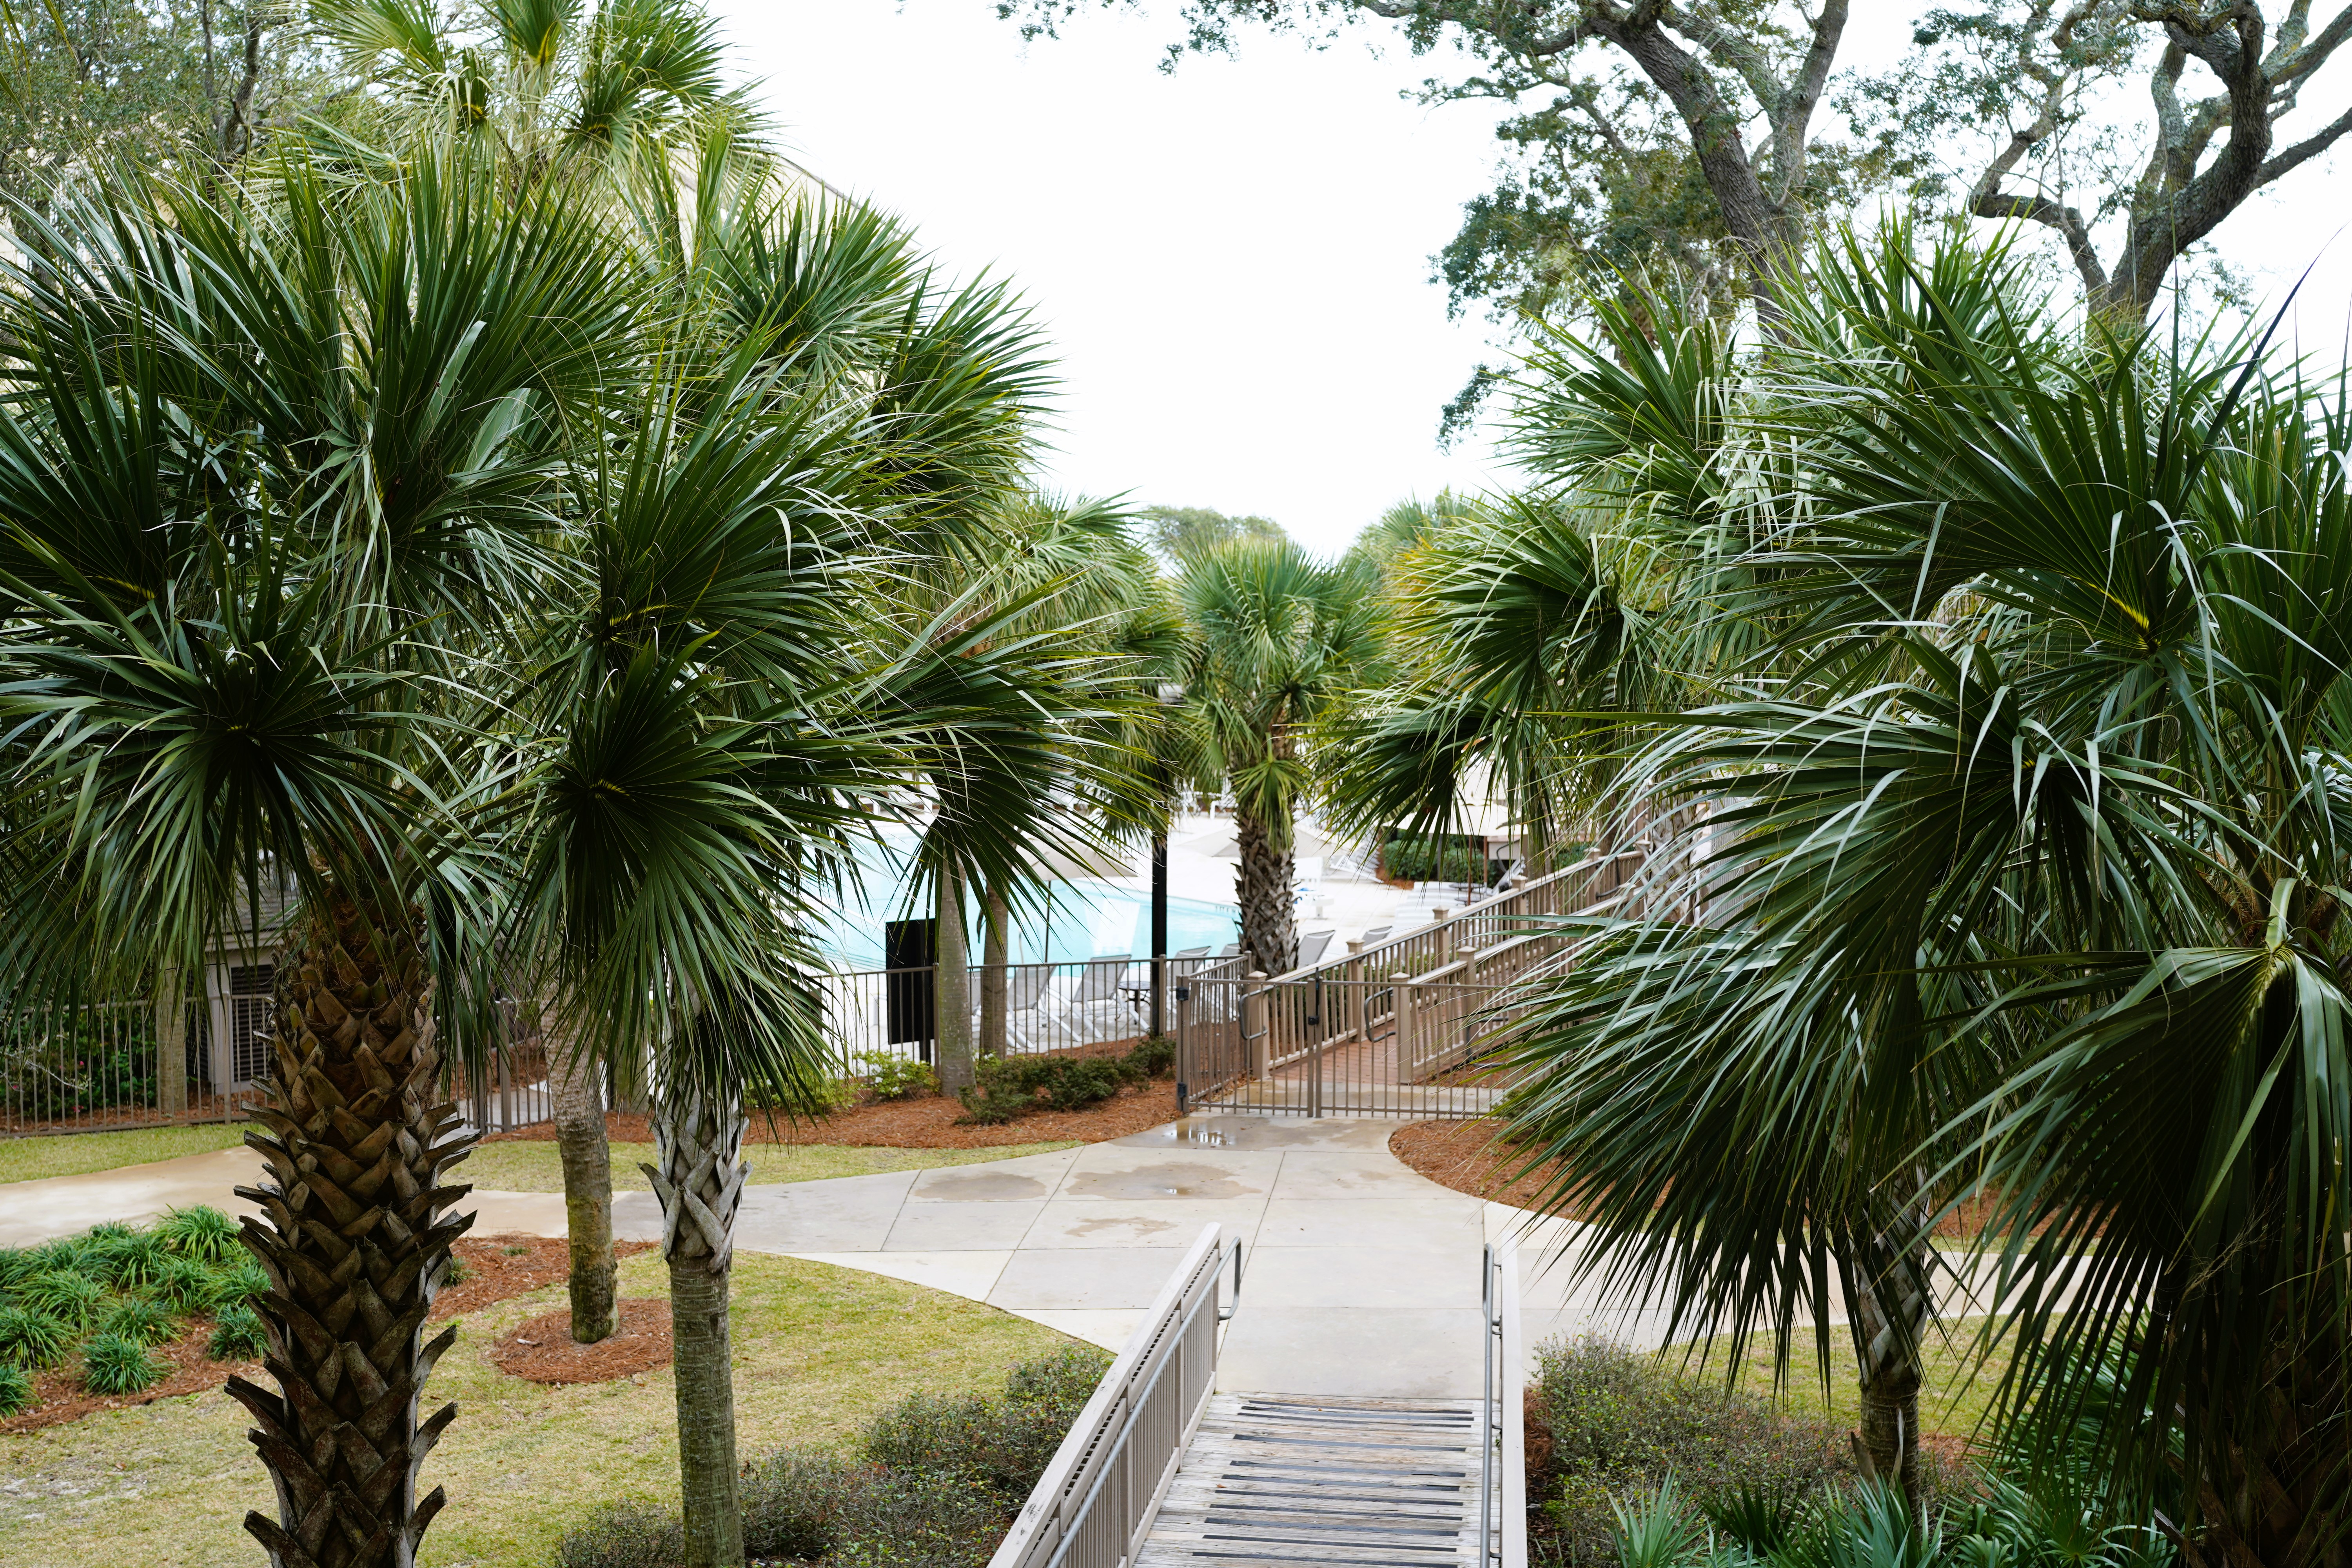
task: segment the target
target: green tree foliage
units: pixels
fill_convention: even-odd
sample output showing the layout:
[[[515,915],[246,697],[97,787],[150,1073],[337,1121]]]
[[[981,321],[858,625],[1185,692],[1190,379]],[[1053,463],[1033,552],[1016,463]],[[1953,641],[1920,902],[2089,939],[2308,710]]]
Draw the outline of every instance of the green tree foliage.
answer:
[[[1144,521],[1144,539],[1164,560],[1181,566],[1234,540],[1281,540],[1288,537],[1275,521],[1258,515],[1231,516],[1209,509],[1154,506],[1139,509],[1137,515]]]
[[[38,203],[59,180],[121,160],[151,170],[194,174],[232,168],[307,113],[325,107],[337,87],[292,7],[267,0],[55,0],[27,3],[0,6],[0,193]]]
[[[1918,1356],[1948,1259],[1930,1237],[1965,1203],[1986,1208],[1979,1349],[2010,1346],[2002,1419],[2021,1433],[2097,1430],[2099,1471],[2143,1491],[2179,1466],[2199,1560],[2297,1563],[2347,1520],[2345,1406],[2352,1271],[2337,1215],[2352,1196],[2347,1060],[2346,782],[2352,777],[2350,412],[2242,342],[2169,353],[2150,338],[2055,335],[2012,256],[1947,243],[1920,255],[1899,231],[1831,251],[1774,337],[1746,347],[1670,313],[1545,368],[1521,397],[1518,438],[1555,483],[1520,524],[1492,536],[1480,574],[1532,612],[1518,636],[1474,645],[1479,613],[1433,585],[1425,614],[1469,617],[1448,685],[1471,735],[1500,739],[1574,702],[1594,727],[1551,726],[1552,768],[1595,773],[1594,799],[1659,842],[1620,919],[1593,921],[1575,968],[1532,989],[1511,1116],[1529,1156],[1567,1173],[1546,1200],[1600,1226],[1588,1266],[1676,1316],[1828,1365],[1832,1311],[1843,1313],[1863,1394],[1863,1445],[1881,1475],[1912,1482]],[[1630,538],[1643,570],[1592,568]],[[1656,669],[1646,692],[1612,672]],[[1649,657],[1612,656],[1638,630]]]

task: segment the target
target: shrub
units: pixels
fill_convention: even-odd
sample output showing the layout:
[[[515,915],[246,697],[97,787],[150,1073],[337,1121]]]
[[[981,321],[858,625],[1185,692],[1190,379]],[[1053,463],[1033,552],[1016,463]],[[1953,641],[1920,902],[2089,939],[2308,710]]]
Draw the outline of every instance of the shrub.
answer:
[[[855,1059],[863,1067],[866,1088],[877,1101],[892,1101],[939,1094],[940,1084],[930,1066],[884,1049],[869,1049],[857,1053]]]
[[[145,1295],[128,1295],[118,1300],[100,1315],[96,1330],[101,1336],[117,1336],[152,1346],[164,1342],[174,1337],[178,1328],[173,1314],[163,1304]]]
[[[1143,1044],[1121,1057],[1078,1057],[1060,1054],[984,1058],[975,1064],[975,1085],[961,1093],[969,1121],[1000,1125],[1031,1110],[1077,1110],[1113,1099],[1124,1086],[1153,1076],[1147,1068],[1156,1051]]]
[[[121,1394],[139,1392],[163,1378],[167,1369],[152,1355],[146,1344],[119,1334],[101,1334],[89,1340],[83,1348],[83,1384],[89,1392],[103,1394]]]
[[[567,1532],[559,1543],[554,1559],[555,1568],[672,1568],[685,1560],[683,1523],[674,1513],[647,1503],[631,1500],[610,1505],[582,1526]]]
[[[81,1273],[55,1269],[27,1276],[17,1282],[11,1293],[21,1306],[64,1321],[70,1329],[79,1330],[87,1325],[100,1305],[105,1293],[100,1283]]]
[[[846,1501],[833,1545],[824,1560],[829,1568],[985,1568],[1010,1522],[1011,1510],[994,1490],[975,1478],[962,1474],[927,1475],[888,1471],[870,1474]]]
[[[154,1233],[172,1250],[182,1257],[209,1265],[224,1265],[245,1255],[239,1226],[226,1213],[209,1205],[201,1205],[168,1211],[156,1226]]]
[[[35,1403],[33,1384],[29,1374],[23,1369],[13,1365],[0,1364],[0,1417],[13,1415]]]
[[[1390,878],[1417,881],[1458,882],[1469,881],[1480,886],[1491,885],[1500,867],[1488,859],[1477,839],[1459,835],[1428,836],[1391,833],[1381,845],[1381,865]]]
[[[0,1364],[16,1368],[38,1368],[53,1365],[63,1358],[75,1338],[70,1325],[49,1314],[21,1304],[0,1305]]]
[[[832,1552],[857,1492],[872,1479],[871,1472],[828,1454],[803,1454],[788,1448],[749,1468],[740,1488],[747,1556],[754,1560],[788,1559],[812,1563]]]
[[[1177,1043],[1171,1036],[1150,1036],[1139,1042],[1129,1055],[1129,1059],[1140,1078],[1158,1079],[1173,1076]]]
[[[1024,1499],[1097,1386],[1110,1357],[1094,1347],[1072,1346],[1055,1355],[1014,1367],[1002,1397],[915,1395],[879,1414],[868,1426],[860,1445],[865,1458],[887,1469],[922,1474],[960,1473],[990,1488],[1013,1506]]]
[[[1551,1443],[1549,1455],[1528,1480],[1530,1499],[1544,1499],[1540,1527],[1557,1558],[1572,1565],[1615,1563],[1618,1500],[1654,1493],[1672,1477],[1676,1482],[1678,1507],[1704,1511],[1738,1495],[1801,1498],[1845,1470],[1839,1430],[1825,1423],[1786,1417],[1760,1398],[1724,1390],[1718,1383],[1681,1374],[1652,1355],[1596,1340],[1546,1345],[1531,1391],[1529,1416]]]

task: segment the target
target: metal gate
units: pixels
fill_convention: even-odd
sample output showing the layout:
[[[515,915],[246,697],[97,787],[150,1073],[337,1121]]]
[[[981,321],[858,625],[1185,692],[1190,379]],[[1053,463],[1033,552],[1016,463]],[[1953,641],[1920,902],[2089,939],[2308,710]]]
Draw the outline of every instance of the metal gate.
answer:
[[[1273,980],[1231,973],[1228,964],[1181,979],[1176,991],[1179,1092],[1185,1110],[1433,1120],[1465,1119],[1484,1114],[1508,1085],[1482,1059],[1508,1030],[1490,1011],[1499,987],[1445,978],[1378,980],[1361,975]]]

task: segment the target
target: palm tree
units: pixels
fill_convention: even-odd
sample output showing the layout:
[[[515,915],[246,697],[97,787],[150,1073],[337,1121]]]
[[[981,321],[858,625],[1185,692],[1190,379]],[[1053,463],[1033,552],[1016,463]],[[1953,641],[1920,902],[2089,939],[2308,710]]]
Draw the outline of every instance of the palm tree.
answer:
[[[1989,1203],[1994,1303],[1975,1347],[2011,1342],[2002,1419],[2029,1432],[2061,1429],[2096,1407],[2110,1472],[2144,1489],[2175,1463],[2187,1485],[2190,1561],[2324,1561],[2347,1515],[2346,1342],[2352,1333],[2352,1262],[2337,1216],[2352,1197],[2346,1068],[2346,805],[2352,771],[2352,509],[2345,491],[2352,414],[2242,345],[2172,359],[2147,341],[2053,341],[1993,258],[1889,244],[1823,271],[1759,426],[1809,458],[1804,493],[1778,492],[1785,527],[1749,550],[1749,613],[1783,679],[1686,711],[1627,768],[1625,795],[1706,806],[1652,875],[1697,921],[1639,920],[1597,932],[1572,973],[1547,984],[1514,1060],[1531,1074],[1512,1111],[1530,1154],[1570,1163],[1553,1204],[1580,1205],[1601,1222],[1595,1264],[1670,1300],[1689,1322],[1761,1323],[1780,1354],[1840,1290],[1852,1301],[1872,1457],[1906,1476],[1935,1223],[1968,1199]]]
[[[1235,798],[1239,863],[1236,873],[1243,946],[1253,968],[1270,974],[1286,972],[1296,962],[1297,944],[1293,916],[1292,851],[1295,815],[1308,790],[1311,729],[1326,709],[1349,689],[1375,648],[1369,584],[1320,564],[1288,541],[1244,540],[1207,552],[1183,567],[1178,591],[1195,640],[1184,678],[1187,705],[1201,731],[1210,772],[1222,774]]]
[[[5,542],[6,797],[37,852],[11,854],[6,981],[19,1000],[72,1002],[152,967],[186,971],[219,939],[279,942],[275,1069],[248,1137],[268,1169],[246,1234],[271,1284],[260,1301],[276,1393],[234,1379],[278,1493],[279,1517],[246,1520],[276,1564],[407,1563],[443,1495],[416,1496],[415,1471],[456,1409],[418,1420],[424,1380],[452,1337],[422,1332],[457,1234],[449,1174],[470,1143],[438,1089],[446,1049],[489,1026],[487,917],[457,812],[493,760],[467,742],[490,710],[473,679],[538,562],[565,411],[596,397],[601,355],[628,326],[617,251],[556,204],[494,200],[480,172],[463,161],[419,157],[392,183],[344,190],[299,166],[257,196],[115,181],[58,205],[9,278]],[[268,912],[284,889],[296,907],[281,931]]]

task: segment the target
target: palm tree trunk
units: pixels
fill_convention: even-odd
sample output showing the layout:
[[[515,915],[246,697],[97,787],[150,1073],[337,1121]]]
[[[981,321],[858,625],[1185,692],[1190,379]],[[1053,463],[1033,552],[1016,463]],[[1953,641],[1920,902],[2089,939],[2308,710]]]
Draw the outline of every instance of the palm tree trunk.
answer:
[[[1297,946],[1293,912],[1293,854],[1287,849],[1276,852],[1266,825],[1244,808],[1235,812],[1239,861],[1235,875],[1242,925],[1242,944],[1250,967],[1274,976],[1286,972],[1295,965]]]
[[[1008,1024],[1008,909],[1001,893],[992,889],[987,899],[984,923],[983,969],[981,983],[979,1051],[982,1056],[1002,1057],[1006,1049]]]
[[[617,1331],[616,1260],[613,1242],[610,1149],[604,1110],[602,1063],[557,1041],[549,1053],[556,1135],[563,1178],[570,1253],[571,1334],[576,1343],[597,1343]]]
[[[961,875],[953,868],[942,868],[940,873],[937,900],[935,988],[938,1069],[942,1088],[951,1095],[975,1084],[967,935]]]
[[[749,1171],[740,1157],[747,1120],[733,1097],[720,1109],[698,1089],[658,1093],[652,1122],[659,1166],[641,1165],[652,1182],[663,1212],[663,1249],[670,1278],[680,1474],[688,1568],[741,1568],[745,1557],[739,1488],[729,1311],[733,1221]]]
[[[419,1423],[421,1391],[436,1359],[457,1340],[454,1327],[424,1343],[421,1331],[457,1239],[473,1215],[443,1216],[469,1188],[443,1180],[476,1141],[438,1091],[440,1067],[418,921],[408,910],[372,920],[354,900],[333,898],[314,912],[276,981],[275,1069],[246,1141],[264,1156],[268,1179],[236,1194],[266,1211],[243,1222],[246,1241],[271,1282],[257,1304],[269,1340],[265,1363],[281,1393],[234,1377],[226,1389],[254,1417],[253,1440],[277,1489],[278,1520],[250,1511],[244,1521],[277,1568],[409,1568],[423,1533],[446,1500],[440,1488],[417,1500],[416,1471],[457,1412],[454,1404]]]
[[[1919,1451],[1918,1394],[1924,1379],[1918,1355],[1932,1315],[1924,1258],[1916,1248],[1898,1257],[1883,1268],[1856,1269],[1852,1292],[1852,1320],[1860,1372],[1860,1422],[1856,1438],[1867,1474],[1899,1488],[1916,1519],[1922,1503]]]

